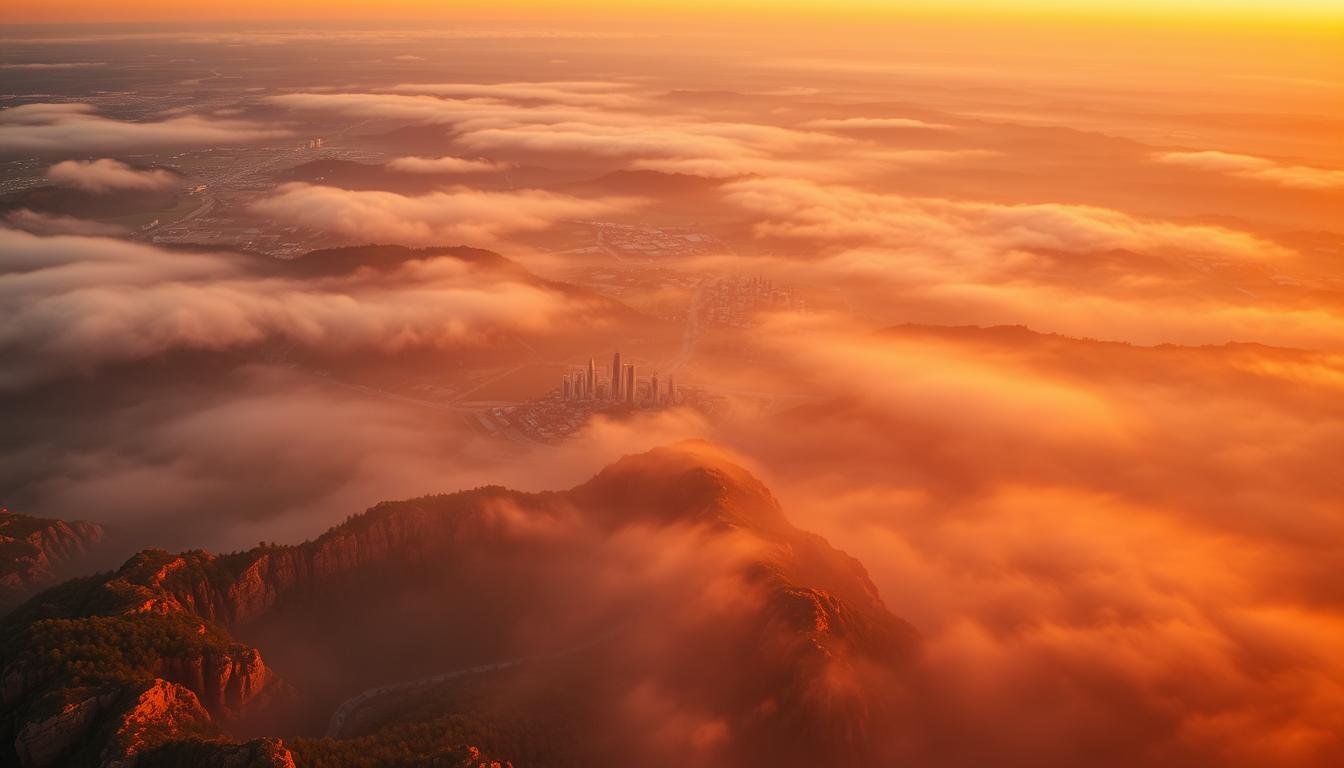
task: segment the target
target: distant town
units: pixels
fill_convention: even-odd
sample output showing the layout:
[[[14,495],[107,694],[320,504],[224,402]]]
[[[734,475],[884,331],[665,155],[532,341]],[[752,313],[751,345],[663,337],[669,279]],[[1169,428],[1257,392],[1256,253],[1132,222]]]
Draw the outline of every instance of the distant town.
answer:
[[[706,285],[698,305],[702,320],[705,324],[744,328],[753,325],[756,321],[758,313],[764,311],[806,311],[807,303],[796,290],[788,286],[777,286],[772,280],[758,276],[733,275],[715,280]]]

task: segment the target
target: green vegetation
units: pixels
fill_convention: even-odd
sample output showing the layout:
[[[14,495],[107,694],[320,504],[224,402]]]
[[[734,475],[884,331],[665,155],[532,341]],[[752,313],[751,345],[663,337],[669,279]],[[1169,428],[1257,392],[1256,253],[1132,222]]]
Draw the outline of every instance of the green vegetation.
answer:
[[[127,616],[97,616],[81,618],[41,619],[5,639],[0,667],[19,662],[43,669],[48,676],[48,688],[70,688],[152,682],[163,659],[198,657],[207,653],[245,653],[248,647],[234,641],[220,629],[189,615],[140,614]]]
[[[475,729],[448,721],[438,721],[387,729],[376,736],[345,740],[319,739],[294,739],[286,742],[293,754],[297,768],[418,768],[425,765],[446,766],[474,766],[493,752],[476,750],[464,743],[466,738]]]

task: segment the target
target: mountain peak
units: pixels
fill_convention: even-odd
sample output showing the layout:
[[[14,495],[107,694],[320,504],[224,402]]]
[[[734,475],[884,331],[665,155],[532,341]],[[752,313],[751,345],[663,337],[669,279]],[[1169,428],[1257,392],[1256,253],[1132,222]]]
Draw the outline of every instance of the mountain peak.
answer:
[[[778,534],[794,530],[785,517],[778,502],[765,485],[739,464],[734,456],[724,449],[703,441],[691,440],[653,449],[644,453],[625,456],[604,469],[588,482],[571,491],[598,515],[610,515],[612,521],[631,520],[666,523],[683,522],[710,522],[753,528],[764,534]]]

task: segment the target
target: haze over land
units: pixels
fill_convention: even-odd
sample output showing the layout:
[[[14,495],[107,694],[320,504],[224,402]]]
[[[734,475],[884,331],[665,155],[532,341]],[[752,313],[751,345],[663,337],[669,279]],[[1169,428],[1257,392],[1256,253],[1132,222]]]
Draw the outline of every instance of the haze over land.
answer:
[[[764,764],[838,752],[916,765],[1325,766],[1344,760],[1344,475],[1344,27],[1336,10],[1302,1],[1280,10],[1198,3],[1080,12],[968,4],[897,12],[871,4],[685,10],[521,3],[486,11],[347,3],[295,24],[309,6],[178,9],[141,1],[119,12],[60,2],[16,6],[20,25],[0,27],[0,505],[24,516],[98,524],[101,534],[17,520],[8,597],[93,569],[117,568],[139,549],[249,551],[220,561],[143,555],[75,601],[69,586],[14,613],[4,664],[18,663],[65,620],[143,631],[122,597],[130,584],[178,613],[267,658],[255,712],[195,690],[209,719],[235,740],[282,736],[305,766],[397,746],[543,766],[622,755],[630,764]],[[550,662],[380,700],[355,732],[321,741],[332,708],[370,688],[538,654]],[[368,550],[299,590],[270,563],[307,561],[383,519],[431,537]],[[215,615],[155,567],[219,588],[244,564],[277,580],[235,614]],[[22,730],[78,685],[51,685],[4,704],[5,758],[41,766]],[[382,660],[323,679],[300,649],[345,621],[370,630],[314,652],[334,667],[363,653]],[[379,502],[500,485],[463,501],[411,501],[289,551]],[[578,486],[623,456],[671,446],[610,470],[602,492],[524,495]],[[748,515],[687,479],[706,473],[751,510],[782,509]],[[108,763],[92,735],[52,758]],[[330,597],[368,575],[358,611]],[[732,665],[750,647],[775,649],[747,674]],[[590,641],[617,644],[608,664],[584,654]],[[814,741],[781,742],[791,716]],[[443,735],[432,745],[407,735],[429,722]],[[662,635],[702,641],[693,659]],[[794,642],[831,654],[817,665]]]

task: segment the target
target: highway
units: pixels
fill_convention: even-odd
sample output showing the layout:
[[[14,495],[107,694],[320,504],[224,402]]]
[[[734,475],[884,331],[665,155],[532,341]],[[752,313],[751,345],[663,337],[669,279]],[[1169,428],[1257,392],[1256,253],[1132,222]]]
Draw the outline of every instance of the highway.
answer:
[[[681,347],[677,356],[663,366],[661,372],[664,376],[674,374],[682,370],[691,358],[700,334],[699,324],[700,304],[708,282],[703,279],[696,287],[687,311],[686,323],[683,331]]]

